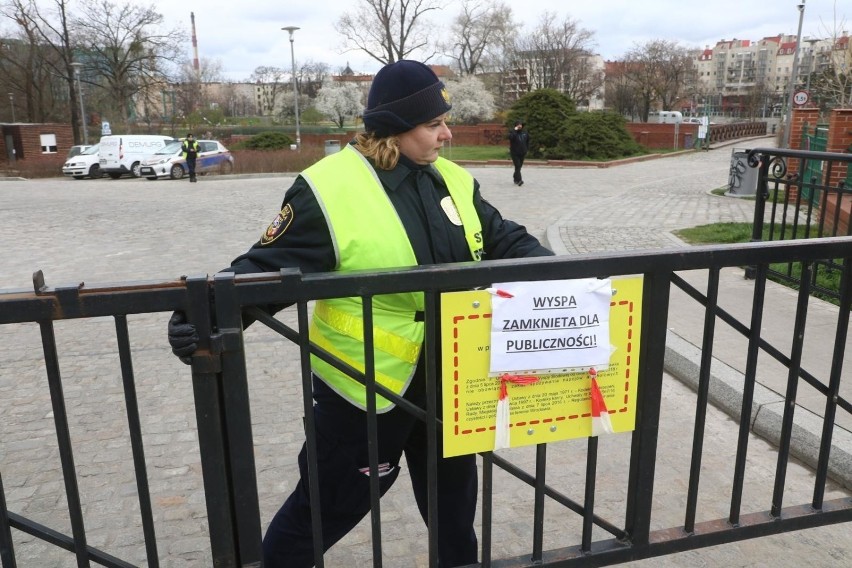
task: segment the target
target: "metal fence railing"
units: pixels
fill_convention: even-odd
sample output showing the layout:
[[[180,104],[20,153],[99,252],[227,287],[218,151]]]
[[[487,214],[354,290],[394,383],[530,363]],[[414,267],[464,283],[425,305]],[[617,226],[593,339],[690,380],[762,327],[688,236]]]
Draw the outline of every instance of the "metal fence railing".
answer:
[[[435,402],[440,374],[436,359],[442,294],[505,282],[642,275],[643,283],[639,358],[636,426],[624,451],[625,474],[616,491],[624,498],[603,504],[596,489],[597,469],[603,467],[596,437],[588,439],[580,468],[579,493],[558,484],[558,472],[548,468],[548,444],[535,445],[534,465],[530,470],[492,452],[482,452],[480,566],[602,566],[817,526],[852,521],[850,498],[825,499],[836,412],[852,413],[851,403],[840,395],[841,369],[834,365],[827,377],[813,377],[802,368],[796,345],[784,360],[794,385],[802,375],[824,396],[826,412],[810,499],[789,505],[785,491],[796,390],[788,391],[771,499],[752,503],[742,487],[749,455],[748,435],[758,352],[782,351],[760,338],[767,267],[772,263],[802,262],[801,293],[807,297],[810,270],[822,258],[840,259],[842,278],[834,354],[841,361],[845,353],[852,291],[852,237],[691,248],[687,250],[495,261],[469,265],[444,265],[365,274],[302,274],[296,271],[236,277],[228,273],[171,282],[49,288],[37,274],[34,291],[0,293],[0,329],[15,325],[15,340],[40,339],[46,385],[23,383],[16,372],[17,349],[1,351],[0,384],[6,399],[30,400],[47,388],[52,425],[39,421],[38,435],[6,408],[0,438],[0,559],[4,568],[20,565],[60,565],[56,553],[70,554],[78,566],[159,566],[172,549],[185,549],[188,536],[159,528],[170,519],[163,510],[176,503],[204,502],[203,521],[191,527],[207,543],[196,558],[197,565],[260,567],[261,519],[255,449],[259,441],[252,418],[252,394],[247,372],[255,352],[242,329],[243,316],[250,316],[293,343],[298,353],[309,464],[315,464],[309,355],[318,355],[415,415],[435,434],[441,421]],[[311,301],[327,298],[361,296],[369,323],[371,300],[376,295],[417,290],[425,293],[427,407],[417,408],[375,384],[372,371],[358,372],[315,346],[307,331]],[[672,510],[662,511],[655,499],[661,406],[663,399],[663,369],[671,286],[687,289],[705,313],[701,382],[696,398],[689,475],[678,483],[686,491]],[[706,488],[700,484],[708,400],[706,396],[716,320],[742,330],[749,360],[745,373],[741,425],[730,444],[736,454],[726,518],[708,518],[701,513]],[[194,423],[171,426],[144,423],[149,403],[144,376],[159,371],[147,365],[141,374],[134,365],[151,345],[134,341],[134,322],[146,327],[145,315],[155,316],[163,343],[165,313],[183,310],[198,329],[201,343],[192,360],[191,389]],[[494,496],[498,472],[529,487],[529,501],[514,503],[532,510],[530,541],[515,543],[523,554],[500,555],[493,532],[494,522],[513,515],[515,509],[500,510]],[[95,376],[76,338],[56,338],[66,320],[85,321],[106,332],[104,317],[114,321],[114,335],[95,356],[101,361],[117,357],[117,380]],[[743,323],[721,309],[716,300],[721,268],[756,266],[751,319]],[[29,475],[44,449],[37,442],[55,434],[61,465],[53,474]],[[374,567],[382,565],[383,527],[377,487],[372,491],[371,532]],[[99,399],[112,394],[127,424],[101,425],[108,401],[81,413],[81,398]],[[126,442],[133,473],[104,460],[103,446]],[[198,464],[203,474],[203,500],[180,484],[180,474]],[[165,451],[180,440],[174,430],[197,432],[197,454]],[[707,270],[706,293],[685,285],[678,271]],[[295,304],[295,323],[267,315],[265,306]],[[429,566],[437,566],[435,514],[427,532]],[[807,303],[800,300],[792,327],[801,339],[807,317]],[[574,518],[559,530],[558,546],[545,546],[545,527]],[[435,464],[429,462],[429,507],[436,507]],[[657,518],[681,519],[658,529],[652,521]],[[42,499],[61,484],[63,498]],[[316,566],[325,566],[321,545],[316,545]],[[434,435],[428,445],[432,461],[437,455]],[[315,522],[314,543],[323,539]],[[372,348],[371,334],[365,333],[366,349]],[[188,410],[175,408],[164,416]]]
[[[754,166],[759,165],[752,241],[768,241],[808,239],[852,235],[850,216],[852,212],[852,188],[846,185],[847,170],[852,169],[852,154],[843,154],[809,151],[756,148],[749,153],[749,163]],[[827,258],[816,261],[809,285],[814,293],[838,300],[840,292],[833,287],[826,287],[825,281],[838,283],[843,267],[839,259]],[[770,266],[770,275],[782,281],[796,285],[801,273],[801,266],[795,262]]]

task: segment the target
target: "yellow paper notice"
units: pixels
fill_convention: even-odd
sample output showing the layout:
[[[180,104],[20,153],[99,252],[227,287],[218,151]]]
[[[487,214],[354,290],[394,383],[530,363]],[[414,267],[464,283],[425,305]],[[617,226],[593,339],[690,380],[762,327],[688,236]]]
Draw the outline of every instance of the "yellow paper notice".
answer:
[[[489,376],[491,324],[491,295],[484,290],[441,294],[443,438],[445,457],[493,450],[500,379]],[[587,372],[541,375],[539,382],[524,385],[508,384],[510,448],[591,436],[590,378]],[[632,431],[635,426],[635,401],[637,389],[641,317],[642,278],[613,279],[612,285],[616,292],[610,304],[610,342],[614,348],[607,370],[598,370],[597,379],[615,432]],[[565,367],[574,367],[566,360]]]

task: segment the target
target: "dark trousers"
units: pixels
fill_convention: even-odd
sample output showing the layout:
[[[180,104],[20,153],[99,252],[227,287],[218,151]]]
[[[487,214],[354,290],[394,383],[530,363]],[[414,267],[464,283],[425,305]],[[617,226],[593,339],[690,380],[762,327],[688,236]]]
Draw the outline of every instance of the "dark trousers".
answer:
[[[190,181],[196,181],[196,158],[190,158],[188,156],[186,160],[188,171]]]
[[[316,421],[319,487],[324,551],[328,549],[355,527],[370,510],[369,478],[367,474],[368,452],[366,413],[352,405],[315,377],[314,382],[314,416]],[[439,567],[449,567],[476,563],[478,544],[473,526],[477,497],[477,469],[474,455],[441,459],[439,432],[438,484],[437,488]],[[398,408],[378,415],[378,443],[380,491],[383,496],[399,475],[401,454],[405,454],[416,502],[424,523],[427,518],[426,432],[424,423]],[[313,544],[306,449],[304,444],[298,459],[301,477],[297,486],[271,521],[263,542],[264,568],[301,568],[314,566]],[[422,384],[412,384],[405,397],[422,406]]]
[[[521,155],[513,153],[511,153],[511,158],[514,166],[513,181],[517,183],[522,181],[521,169],[524,163],[525,155]]]

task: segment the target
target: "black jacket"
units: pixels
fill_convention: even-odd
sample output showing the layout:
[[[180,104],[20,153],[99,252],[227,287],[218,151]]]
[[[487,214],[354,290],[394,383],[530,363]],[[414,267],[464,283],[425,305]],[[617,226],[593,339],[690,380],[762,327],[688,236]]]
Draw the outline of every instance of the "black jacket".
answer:
[[[516,155],[523,156],[527,153],[529,145],[529,135],[527,131],[522,129],[518,130],[512,129],[508,136],[510,143],[510,153]]]
[[[463,228],[453,223],[441,207],[440,201],[450,195],[435,167],[419,166],[402,157],[396,168],[389,171],[375,170],[405,228],[419,265],[471,261],[470,250],[464,236]],[[240,274],[264,272],[275,272],[284,267],[297,267],[304,273],[335,271],[335,254],[328,226],[314,194],[304,179],[300,175],[285,195],[281,209],[288,207],[288,227],[274,240],[265,245],[261,239],[245,253],[234,260],[228,271]],[[544,247],[521,225],[503,218],[499,212],[480,195],[478,182],[475,182],[473,201],[482,226],[484,251],[483,260],[540,256],[546,256],[554,254]]]

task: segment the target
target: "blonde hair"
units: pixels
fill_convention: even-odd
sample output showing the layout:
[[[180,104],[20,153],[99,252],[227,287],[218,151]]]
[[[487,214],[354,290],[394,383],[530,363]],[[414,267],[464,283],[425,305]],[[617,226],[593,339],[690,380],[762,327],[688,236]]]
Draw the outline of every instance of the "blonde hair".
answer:
[[[391,170],[396,167],[400,156],[399,142],[396,136],[376,137],[373,133],[361,132],[355,136],[355,148],[365,156],[371,159],[377,168],[384,170]]]

